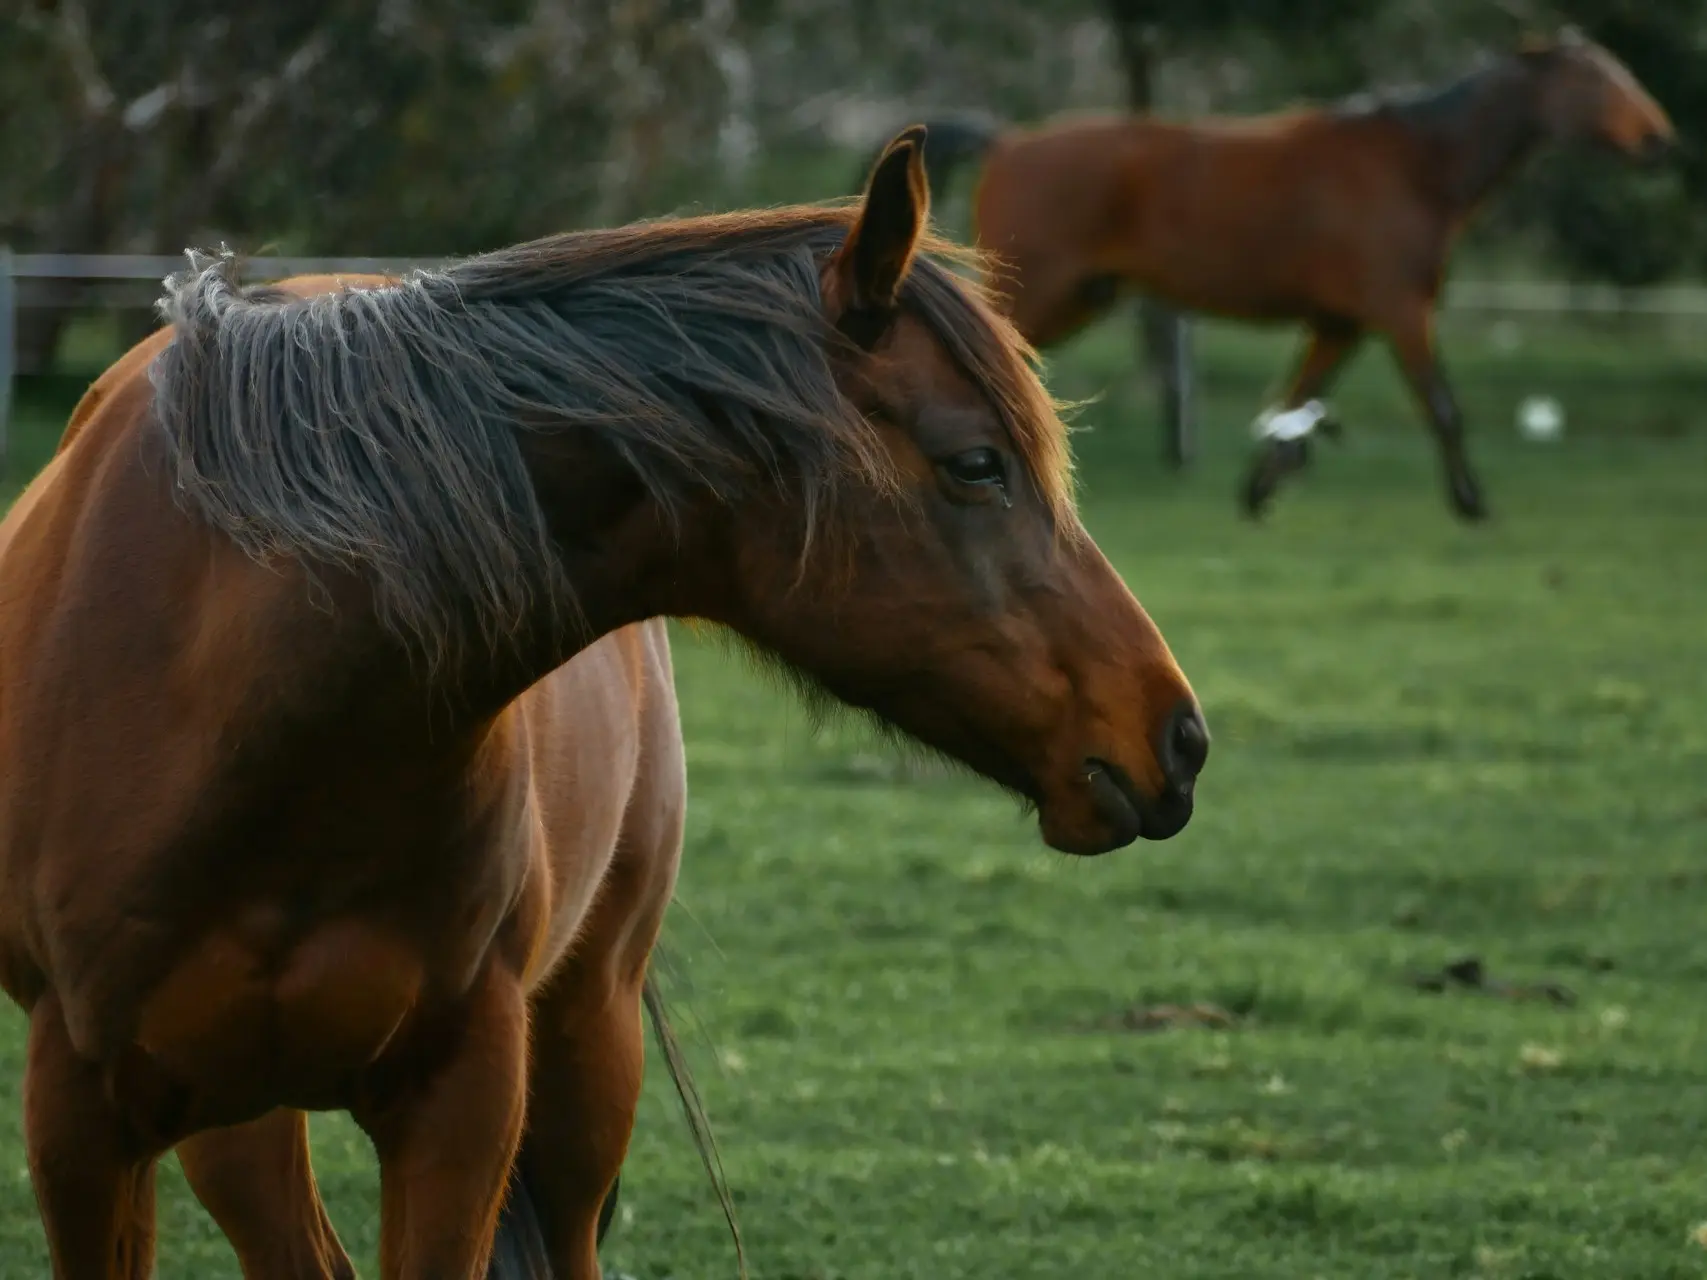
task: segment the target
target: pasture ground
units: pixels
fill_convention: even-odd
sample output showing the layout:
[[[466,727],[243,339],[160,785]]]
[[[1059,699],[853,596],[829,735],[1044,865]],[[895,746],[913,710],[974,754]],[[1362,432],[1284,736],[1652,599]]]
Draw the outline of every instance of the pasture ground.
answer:
[[[710,1108],[761,1280],[951,1280],[958,1277],[1462,1277],[1652,1280],[1707,1274],[1707,699],[1707,370],[1699,329],[1457,322],[1447,337],[1496,521],[1471,531],[1447,516],[1428,443],[1382,352],[1365,353],[1338,401],[1350,431],[1260,529],[1236,517],[1231,500],[1249,420],[1289,349],[1286,337],[1215,328],[1203,335],[1206,455],[1183,477],[1164,473],[1123,324],[1096,332],[1054,362],[1063,395],[1109,394],[1081,414],[1087,523],[1164,629],[1203,699],[1215,739],[1196,820],[1179,839],[1078,863],[1047,853],[1010,803],[976,782],[906,765],[845,722],[813,734],[788,698],[724,645],[677,633],[694,807],[665,980]],[[608,1263],[647,1280],[733,1275],[728,1242],[661,1071],[652,1071]],[[0,1275],[46,1274],[17,1127],[23,1022],[0,1011]],[[377,1197],[366,1143],[341,1117],[317,1121],[317,1170],[343,1236],[371,1276]],[[163,1175],[161,1276],[235,1276],[233,1260],[168,1163]],[[1500,980],[1564,983],[1573,1006],[1472,991],[1420,992],[1408,979],[1471,955]],[[48,451],[70,401],[39,387],[26,392],[15,457],[26,472]],[[1561,444],[1524,444],[1511,428],[1515,401],[1532,390],[1559,394],[1570,418]],[[1157,1005],[1202,1002],[1228,1014],[1232,1028],[1126,1029]]]

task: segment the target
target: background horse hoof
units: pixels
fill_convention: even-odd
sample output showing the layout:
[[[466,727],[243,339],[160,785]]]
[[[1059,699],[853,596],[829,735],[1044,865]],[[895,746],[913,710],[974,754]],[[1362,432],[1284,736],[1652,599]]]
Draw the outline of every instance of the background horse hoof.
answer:
[[[1242,489],[1240,500],[1240,507],[1245,516],[1255,521],[1263,520],[1271,506],[1278,487],[1278,475],[1267,463],[1266,459],[1253,468]]]
[[[1243,488],[1242,504],[1245,515],[1259,520],[1270,506],[1284,476],[1304,468],[1311,456],[1308,438],[1269,441],[1253,462]]]
[[[1490,513],[1486,503],[1478,489],[1472,485],[1455,485],[1451,491],[1451,504],[1456,514],[1462,519],[1468,522],[1483,522],[1489,518]]]

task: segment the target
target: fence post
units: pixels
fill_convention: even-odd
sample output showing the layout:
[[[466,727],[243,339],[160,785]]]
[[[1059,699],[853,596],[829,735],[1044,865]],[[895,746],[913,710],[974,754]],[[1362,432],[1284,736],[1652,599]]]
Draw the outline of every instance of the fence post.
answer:
[[[16,279],[13,272],[12,252],[8,246],[0,244],[0,474],[4,473],[9,463],[10,420],[16,359],[15,348],[17,296]]]
[[[1174,468],[1184,468],[1194,459],[1195,451],[1193,388],[1193,366],[1190,343],[1192,332],[1188,316],[1148,297],[1138,299],[1138,316],[1142,345],[1148,365],[1156,380],[1160,403],[1164,458]]]
[[[1167,457],[1174,467],[1184,467],[1194,461],[1196,452],[1196,431],[1194,393],[1193,327],[1189,316],[1183,312],[1174,312],[1171,317],[1173,329],[1171,348],[1172,363],[1170,383]]]

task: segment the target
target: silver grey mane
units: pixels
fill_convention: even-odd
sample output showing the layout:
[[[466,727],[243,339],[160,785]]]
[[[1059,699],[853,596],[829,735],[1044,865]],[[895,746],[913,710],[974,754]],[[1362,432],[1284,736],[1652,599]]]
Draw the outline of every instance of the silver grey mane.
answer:
[[[177,334],[151,366],[155,415],[164,434],[179,499],[254,557],[357,568],[371,581],[381,622],[434,663],[474,645],[495,651],[542,616],[573,610],[574,602],[515,432],[595,432],[666,505],[693,489],[733,497],[766,479],[800,484],[808,513],[876,455],[871,431],[832,377],[819,271],[850,225],[845,210],[812,213],[693,223],[551,238],[412,275],[390,286],[297,298],[274,288],[241,289],[234,256],[192,254],[189,268],[170,279],[159,309]],[[964,322],[971,309],[940,266],[925,263],[915,293],[944,320]]]

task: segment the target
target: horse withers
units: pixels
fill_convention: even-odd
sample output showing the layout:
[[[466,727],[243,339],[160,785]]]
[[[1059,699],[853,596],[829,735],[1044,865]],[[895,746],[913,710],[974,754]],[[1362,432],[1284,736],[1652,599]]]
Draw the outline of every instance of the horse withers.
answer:
[[[1551,40],[1532,41],[1447,85],[1407,95],[1360,96],[1336,105],[1251,117],[1175,122],[1153,117],[1075,117],[1030,130],[980,129],[963,122],[932,151],[932,179],[941,186],[958,160],[984,157],[974,207],[977,240],[1003,262],[997,283],[1004,307],[1027,340],[1044,348],[1066,340],[1109,309],[1129,289],[1151,294],[1183,310],[1257,322],[1302,321],[1308,342],[1277,411],[1297,410],[1323,395],[1367,334],[1384,338],[1433,430],[1453,511],[1472,521],[1488,514],[1482,490],[1465,453],[1462,417],[1435,347],[1434,317],[1451,250],[1470,217],[1507,176],[1543,144],[1588,141],[1649,163],[1671,151],[1676,131],[1665,112],[1612,53],[1569,28]],[[1254,516],[1267,509],[1284,477],[1306,461],[1309,436],[1267,431],[1273,414],[1257,421],[1258,449],[1244,480],[1242,506]]]
[[[253,1278],[348,1274],[307,1167],[303,1111],[346,1109],[373,1140],[381,1172],[380,1262],[386,1280],[479,1277],[495,1257],[504,1274],[595,1279],[598,1220],[624,1156],[639,1089],[643,978],[678,857],[683,764],[661,616],[702,618],[730,629],[810,684],[965,764],[1034,805],[1045,843],[1085,856],[1178,833],[1189,820],[1209,741],[1195,698],[1164,639],[1078,522],[1064,430],[1016,332],[942,261],[951,248],[929,237],[920,129],[886,151],[858,207],[809,207],[664,222],[550,238],[396,280],[240,288],[232,259],[199,259],[169,285],[165,331],[98,381],[57,454],[0,525],[0,985],[29,1015],[24,1115],[28,1163],[57,1280],[136,1280],[152,1268],[155,1162],[173,1148]]]

